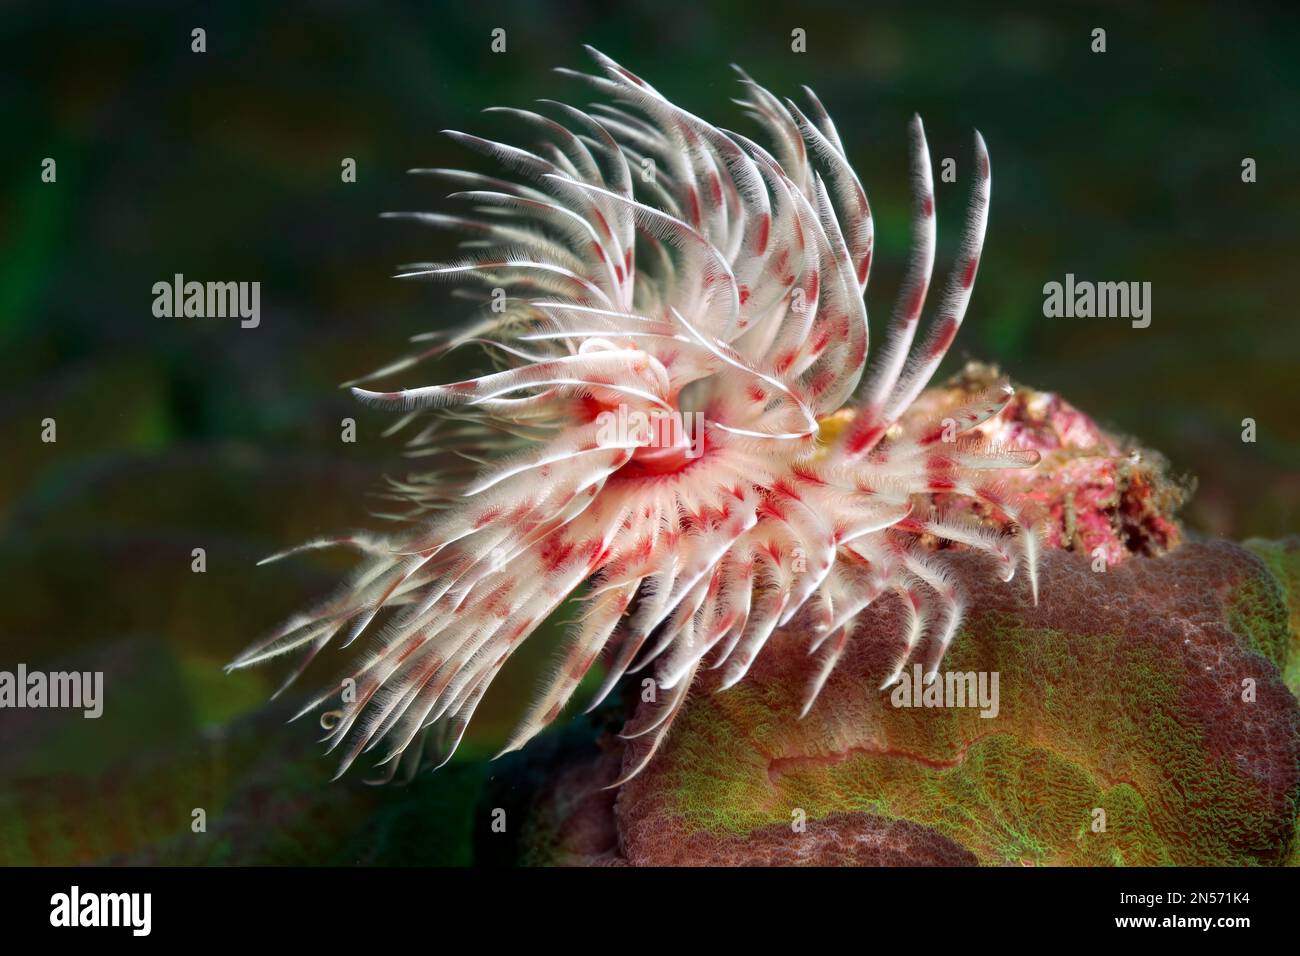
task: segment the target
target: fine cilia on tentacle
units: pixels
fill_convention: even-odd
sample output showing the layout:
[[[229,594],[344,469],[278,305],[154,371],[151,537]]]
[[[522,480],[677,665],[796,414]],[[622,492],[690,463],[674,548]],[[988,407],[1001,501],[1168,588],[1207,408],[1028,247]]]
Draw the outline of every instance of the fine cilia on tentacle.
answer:
[[[322,709],[329,747],[342,755],[340,774],[367,751],[387,774],[449,759],[491,681],[516,649],[562,606],[571,622],[563,655],[502,752],[518,749],[558,716],[586,674],[603,658],[605,674],[593,708],[628,674],[649,667],[658,700],[623,729],[631,747],[623,780],[647,765],[702,669],[719,669],[723,689],[741,680],[774,631],[794,622],[819,663],[806,694],[806,713],[850,639],[891,641],[900,648],[890,684],[921,649],[934,670],[963,619],[963,599],[934,543],[981,550],[1004,581],[1023,569],[1027,598],[1037,602],[1037,537],[1024,505],[998,485],[998,470],[1033,466],[1038,453],[990,446],[978,427],[1000,413],[1013,393],[1004,385],[937,422],[906,415],[953,342],[969,303],[984,238],[991,178],[984,141],[976,134],[968,217],[938,309],[921,321],[936,254],[932,171],[921,121],[910,125],[915,221],[910,263],[882,345],[869,353],[864,295],[874,250],[871,210],[831,118],[810,90],[804,106],[778,98],[741,73],[742,108],[762,129],[765,145],[711,125],[668,101],[648,83],[594,50],[601,73],[581,76],[607,100],[586,111],[544,100],[545,113],[507,110],[543,136],[534,151],[454,132],[452,138],[501,162],[507,178],[446,169],[422,170],[454,182],[469,214],[401,214],[469,234],[461,261],[412,265],[402,275],[475,281],[488,291],[481,320],[369,378],[406,374],[421,361],[471,342],[487,348],[501,370],[465,381],[382,392],[353,388],[362,400],[400,411],[411,453],[436,458],[428,473],[392,482],[391,493],[407,505],[399,533],[320,539],[302,547],[348,545],[364,553],[362,565],[337,594],[240,655],[232,669],[300,651],[286,686],[333,640],[365,647],[343,681],[302,710]],[[905,603],[905,635],[854,633],[861,610],[891,594]],[[955,495],[978,500],[980,519],[933,506]]]

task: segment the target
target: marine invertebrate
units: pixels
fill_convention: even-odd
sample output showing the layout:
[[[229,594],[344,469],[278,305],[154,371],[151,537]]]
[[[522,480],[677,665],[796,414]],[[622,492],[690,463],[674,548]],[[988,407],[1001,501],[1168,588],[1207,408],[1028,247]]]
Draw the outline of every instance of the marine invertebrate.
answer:
[[[936,668],[965,610],[962,593],[925,541],[943,539],[991,556],[1005,581],[1024,565],[1036,601],[1036,541],[1020,503],[993,480],[997,469],[1033,466],[1038,452],[991,446],[975,428],[999,413],[1013,394],[1005,384],[935,421],[898,425],[952,344],[970,299],[985,232],[991,173],[984,142],[976,135],[969,215],[937,315],[914,348],[934,264],[936,223],[930,161],[919,117],[910,127],[916,218],[911,257],[898,305],[854,411],[843,410],[867,370],[868,328],[864,298],[874,248],[871,211],[832,121],[810,90],[808,114],[741,75],[745,110],[764,128],[772,149],[699,120],[600,52],[590,51],[604,74],[582,77],[616,102],[586,111],[550,103],[563,122],[523,110],[508,111],[547,134],[536,152],[455,132],[454,139],[502,161],[527,183],[450,170],[431,171],[462,185],[477,215],[408,214],[471,233],[468,259],[411,266],[402,275],[435,279],[476,278],[493,291],[482,319],[424,353],[375,373],[390,377],[450,348],[480,342],[499,358],[502,370],[467,381],[389,391],[354,390],[365,401],[400,410],[414,453],[434,455],[439,469],[393,486],[409,507],[405,529],[384,537],[356,533],[303,546],[350,545],[366,554],[359,572],[336,596],[286,624],[231,664],[242,668],[291,651],[305,652],[290,681],[339,633],[348,645],[386,614],[350,683],[316,698],[302,713],[341,701],[324,719],[343,771],[363,752],[376,750],[390,777],[407,758],[412,773],[423,751],[448,760],[490,682],[521,642],[571,598],[580,608],[565,654],[502,752],[517,749],[556,717],[603,652],[609,659],[596,704],[627,674],[653,666],[657,701],[623,731],[637,752],[626,777],[644,767],[670,727],[701,667],[720,669],[722,688],[739,682],[774,631],[800,618],[819,662],[804,694],[805,714],[844,651],[863,609],[888,592],[904,595],[907,613],[893,681],[925,637]],[[976,497],[994,510],[984,521],[933,510],[930,495]]]

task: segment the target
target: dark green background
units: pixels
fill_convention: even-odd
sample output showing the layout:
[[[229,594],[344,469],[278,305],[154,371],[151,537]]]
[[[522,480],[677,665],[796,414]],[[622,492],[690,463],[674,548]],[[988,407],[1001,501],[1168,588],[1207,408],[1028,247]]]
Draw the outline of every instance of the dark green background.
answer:
[[[787,4],[642,2],[626,4],[236,4],[188,9],[171,3],[36,5],[4,11],[0,203],[0,665],[106,670],[107,712],[98,723],[52,712],[0,712],[0,862],[463,862],[509,858],[509,839],[487,836],[487,808],[520,799],[541,756],[482,764],[529,692],[531,667],[507,668],[461,761],[409,788],[369,789],[354,779],[330,786],[309,726],[282,728],[285,706],[265,707],[271,672],[225,677],[219,669],[236,651],[328,585],[343,565],[325,558],[255,569],[256,558],[320,533],[365,524],[379,476],[406,471],[382,413],[357,408],[337,384],[403,353],[406,338],[464,315],[445,288],[392,281],[395,264],[447,254],[446,237],[376,218],[383,209],[447,209],[441,183],[402,175],[411,166],[490,165],[437,135],[446,126],[510,138],[532,134],[479,109],[550,97],[587,102],[589,89],[550,71],[555,65],[589,68],[581,43],[597,45],[696,114],[748,133],[728,63],[737,62],[780,95],[813,85],[833,115],[877,214],[878,256],[868,300],[878,330],[901,271],[909,235],[905,131],[911,112],[923,114],[936,160],[953,155],[962,175],[976,126],[989,142],[995,179],[988,242],[971,311],[947,368],[970,356],[996,362],[1020,381],[1057,391],[1116,430],[1138,436],[1200,482],[1186,519],[1193,532],[1239,538],[1296,532],[1300,487],[1295,294],[1300,175],[1300,34],[1295,13],[1265,7],[1170,5]],[[1153,325],[1136,331],[1123,320],[1044,319],[1041,286],[1069,272],[1081,278],[1153,282]],[[262,282],[262,327],[243,331],[233,319],[155,319],[150,287],[180,271],[188,278]],[[939,185],[940,267],[955,246],[965,185]],[[357,444],[339,442],[339,420],[351,414],[360,424]],[[1108,53],[1090,53],[1091,28],[1108,29]],[[191,548],[207,548],[208,573],[190,573]],[[190,53],[190,29],[207,29],[207,54]],[[190,833],[192,808],[208,810],[208,833]],[[344,156],[358,160],[358,183],[339,181]],[[1256,418],[1260,441],[1243,445],[1240,421]],[[807,30],[808,53],[790,52],[791,28]],[[1240,182],[1244,156],[1258,160],[1259,182]],[[489,52],[492,28],[507,29],[507,53]],[[45,156],[58,160],[56,185],[39,181]],[[57,419],[57,444],[39,441],[43,418]]]

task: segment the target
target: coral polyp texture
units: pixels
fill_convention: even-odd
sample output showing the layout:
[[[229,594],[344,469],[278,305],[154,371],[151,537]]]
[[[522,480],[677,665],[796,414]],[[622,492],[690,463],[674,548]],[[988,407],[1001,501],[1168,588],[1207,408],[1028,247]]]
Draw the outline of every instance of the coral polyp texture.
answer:
[[[611,59],[591,50],[601,73],[580,76],[609,101],[588,111],[548,102],[547,114],[505,109],[543,138],[532,151],[455,132],[452,138],[501,162],[511,178],[451,170],[428,170],[455,183],[472,212],[403,214],[468,233],[466,259],[409,266],[403,276],[471,281],[484,293],[482,319],[372,377],[412,376],[417,363],[463,345],[482,345],[500,371],[452,384],[354,391],[365,401],[395,410],[430,469],[391,488],[407,506],[396,534],[348,534],[304,546],[348,545],[364,552],[362,567],[338,593],[242,654],[234,668],[301,651],[292,681],[328,643],[367,640],[349,678],[313,701],[343,770],[368,751],[386,776],[449,760],[486,689],[520,644],[557,613],[573,620],[564,653],[503,750],[516,750],[557,717],[598,659],[606,664],[594,707],[630,672],[653,675],[653,699],[623,728],[630,752],[615,785],[645,768],[703,673],[714,690],[740,683],[777,631],[799,634],[811,669],[789,670],[800,703],[789,719],[807,713],[847,648],[864,641],[889,658],[875,685],[889,687],[913,664],[936,670],[971,603],[940,549],[974,553],[982,573],[1006,583],[1023,570],[1005,600],[1036,605],[1038,536],[1028,498],[1014,493],[998,475],[1033,467],[1040,452],[997,441],[990,427],[1015,394],[1002,380],[928,413],[916,403],[958,332],[970,300],[985,234],[991,179],[985,143],[976,133],[968,214],[938,306],[923,318],[935,260],[936,217],[930,159],[920,118],[910,128],[915,217],[909,265],[881,346],[869,348],[865,292],[873,259],[871,210],[833,122],[810,90],[802,108],[741,76],[742,109],[761,129],[765,145],[699,120]],[[898,612],[887,619],[865,613],[876,601],[895,595]]]

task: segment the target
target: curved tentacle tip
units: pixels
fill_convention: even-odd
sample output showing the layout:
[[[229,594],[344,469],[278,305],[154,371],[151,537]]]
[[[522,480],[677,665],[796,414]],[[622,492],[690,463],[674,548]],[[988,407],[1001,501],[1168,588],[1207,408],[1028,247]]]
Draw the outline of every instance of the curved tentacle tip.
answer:
[[[494,753],[489,757],[489,761],[494,762],[509,754],[520,750],[523,746],[508,741],[502,748]]]

